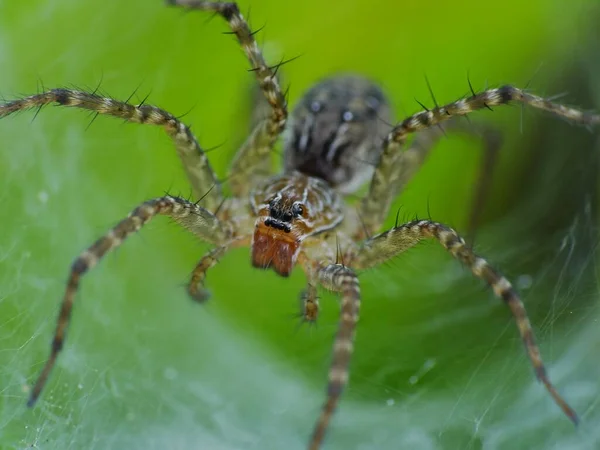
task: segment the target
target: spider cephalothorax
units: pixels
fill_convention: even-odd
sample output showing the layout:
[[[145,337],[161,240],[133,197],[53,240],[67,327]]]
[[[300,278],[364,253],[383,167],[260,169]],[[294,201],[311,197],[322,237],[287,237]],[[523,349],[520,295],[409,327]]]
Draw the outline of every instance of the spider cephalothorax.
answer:
[[[303,241],[308,237],[336,227],[343,220],[343,214],[341,197],[323,180],[296,171],[277,176],[268,180],[251,194],[251,203],[254,213],[258,216],[252,242],[252,262],[255,267],[264,268],[271,267],[282,276],[288,276],[295,264]]]
[[[24,109],[39,108],[50,103],[84,109],[134,122],[161,126],[172,138],[198,202],[167,195],[143,202],[105,235],[80,254],[71,267],[48,360],[31,392],[29,406],[36,402],[61,351],[81,277],[105,256],[158,214],[168,216],[214,248],[200,259],[191,276],[188,292],[196,301],[208,298],[203,286],[206,274],[231,247],[251,246],[251,262],[256,267],[271,268],[280,275],[287,276],[297,264],[307,276],[302,315],[307,321],[316,320],[319,310],[315,286],[320,285],[341,295],[339,328],[335,338],[326,399],[309,442],[309,449],[315,450],[321,447],[330,420],[349,377],[349,366],[361,301],[359,281],[355,271],[374,267],[428,238],[439,242],[451,255],[492,288],[494,294],[506,303],[513,315],[529,358],[539,379],[562,410],[574,423],[578,420],[575,412],[558,393],[548,378],[523,303],[509,281],[473,252],[453,228],[431,220],[414,220],[378,234],[392,202],[423,162],[439,136],[436,127],[445,122],[480,109],[516,102],[544,110],[577,123],[589,126],[600,124],[600,116],[554,103],[511,86],[485,90],[454,102],[414,114],[393,127],[388,126],[390,110],[382,91],[372,82],[357,76],[330,77],[309,90],[294,111],[285,142],[285,173],[265,179],[264,172],[271,164],[272,149],[286,127],[288,114],[285,96],[279,85],[275,68],[266,64],[249,27],[235,3],[194,0],[168,0],[171,5],[215,12],[225,19],[244,50],[268,104],[269,112],[257,125],[233,161],[229,180],[233,197],[225,199],[219,180],[194,135],[177,117],[162,109],[148,104],[136,105],[100,96],[96,92],[56,89],[0,104],[0,118]],[[370,175],[369,190],[350,217],[341,195],[355,191]],[[404,148],[408,135],[419,132],[409,148]]]

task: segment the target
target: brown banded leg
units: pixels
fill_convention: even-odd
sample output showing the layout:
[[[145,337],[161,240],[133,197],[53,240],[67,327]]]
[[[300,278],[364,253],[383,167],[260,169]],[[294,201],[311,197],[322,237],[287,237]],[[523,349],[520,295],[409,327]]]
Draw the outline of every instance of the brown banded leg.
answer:
[[[600,115],[596,115],[554,103],[546,99],[528,93],[520,89],[508,85],[495,89],[489,89],[457,101],[412,115],[393,128],[384,140],[382,153],[372,178],[367,196],[363,199],[360,209],[361,217],[369,223],[369,229],[377,230],[376,223],[382,223],[393,200],[393,195],[389,188],[390,184],[395,186],[403,178],[402,169],[397,169],[398,165],[405,164],[412,165],[405,160],[418,158],[417,152],[402,157],[402,149],[408,135],[429,129],[458,116],[465,116],[477,110],[517,102],[550,112],[574,123],[589,126],[594,126],[600,124]]]
[[[129,122],[162,126],[172,139],[195,194],[198,198],[203,197],[201,204],[208,209],[215,210],[221,203],[223,199],[219,182],[205,154],[190,129],[169,112],[154,106],[145,104],[135,105],[109,98],[105,98],[94,93],[68,89],[53,89],[46,92],[11,101],[0,105],[0,118],[18,111],[35,108],[40,108],[51,103],[88,110],[99,114],[117,117]]]
[[[276,74],[277,68],[268,66],[254,38],[254,34],[240,12],[238,5],[234,2],[220,2],[196,0],[166,0],[169,5],[198,10],[211,11],[222,16],[228,23],[233,33],[237,38],[248,59],[261,89],[270,106],[270,113],[267,118],[258,124],[239,151],[230,169],[230,180],[232,191],[235,196],[242,196],[248,193],[256,177],[270,171],[271,157],[271,150],[285,126],[288,114],[285,96],[280,87]]]
[[[50,355],[32,390],[28,403],[32,407],[38,398],[56,361],[57,357],[63,346],[66,332],[69,324],[76,293],[82,276],[95,266],[108,252],[120,246],[127,237],[136,232],[151,219],[158,215],[165,215],[170,217],[176,222],[202,239],[211,243],[218,245],[230,238],[231,233],[228,224],[222,222],[207,210],[191,202],[177,197],[166,196],[144,202],[131,212],[129,216],[120,222],[79,256],[73,263],[57,321],[57,325],[51,347]]]
[[[356,323],[358,322],[360,305],[360,291],[358,278],[352,270],[340,264],[332,264],[322,268],[317,271],[318,280],[325,288],[342,294],[339,327],[334,342],[331,366],[330,367],[326,401],[322,408],[320,416],[314,428],[309,445],[309,450],[316,450],[320,448],[329,424],[343,390],[347,383],[349,375],[349,364],[353,349]]]
[[[563,411],[575,424],[579,421],[575,412],[559,394],[548,378],[524,305],[509,281],[488,264],[486,260],[478,256],[468,247],[463,239],[452,229],[442,224],[427,220],[409,222],[367,240],[360,247],[351,264],[357,270],[370,268],[380,264],[416,245],[420,240],[432,238],[436,240],[458,260],[469,268],[476,277],[485,281],[493,290],[496,296],[502,299],[509,307],[515,319],[522,340],[537,377],[544,385],[555,401]]]
[[[209,299],[210,294],[204,287],[204,281],[206,277],[206,273],[219,262],[219,258],[225,254],[230,247],[227,245],[223,245],[215,248],[202,257],[194,269],[192,273],[188,287],[188,292],[191,298],[195,301],[202,303]]]

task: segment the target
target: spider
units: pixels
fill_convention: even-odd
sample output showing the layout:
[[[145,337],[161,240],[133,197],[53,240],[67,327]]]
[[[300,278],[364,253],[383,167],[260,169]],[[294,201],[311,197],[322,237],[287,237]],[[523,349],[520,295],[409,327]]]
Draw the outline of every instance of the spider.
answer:
[[[276,76],[279,65],[271,67],[266,63],[250,29],[236,3],[189,0],[167,0],[168,5],[189,9],[209,11],[224,18],[244,51],[268,105],[268,113],[259,121],[231,164],[229,180],[232,195],[227,198],[207,158],[191,130],[170,112],[148,104],[135,105],[81,90],[56,89],[0,104],[0,117],[53,103],[117,117],[131,122],[161,126],[172,139],[198,202],[167,194],[144,202],[76,258],[71,267],[48,359],[30,393],[28,405],[35,405],[62,349],[81,278],[105,256],[157,215],[166,215],[214,248],[199,260],[189,280],[188,293],[194,300],[205,301],[208,296],[203,284],[207,273],[229,249],[249,245],[253,267],[269,269],[286,278],[297,265],[306,273],[307,286],[302,296],[302,314],[305,320],[315,321],[319,313],[316,285],[341,294],[339,327],[334,340],[326,397],[308,443],[309,450],[321,449],[328,426],[347,382],[361,298],[357,271],[374,267],[411,248],[424,239],[433,239],[492,288],[494,294],[505,302],[512,313],[529,358],[537,376],[557,404],[574,424],[579,421],[576,413],[561,396],[548,378],[524,305],[509,281],[473,251],[453,228],[432,220],[413,220],[378,234],[391,204],[434,146],[437,126],[480,109],[518,102],[587,126],[600,125],[600,116],[558,104],[509,85],[485,90],[456,101],[411,115],[390,129],[391,111],[382,89],[367,79],[356,75],[339,75],[324,79],[306,93],[289,117],[286,96]],[[269,171],[273,146],[284,135],[284,170],[281,174],[265,176]],[[368,191],[357,206],[358,214],[343,200],[370,179]],[[410,147],[404,149],[408,136],[419,132]]]

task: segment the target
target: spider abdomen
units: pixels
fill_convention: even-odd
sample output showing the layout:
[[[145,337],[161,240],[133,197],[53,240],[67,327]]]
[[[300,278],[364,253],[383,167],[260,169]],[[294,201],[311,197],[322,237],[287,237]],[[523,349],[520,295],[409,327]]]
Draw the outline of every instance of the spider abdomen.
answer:
[[[391,112],[386,97],[380,88],[370,80],[359,76],[344,75],[325,79],[317,84],[306,93],[292,112],[284,146],[284,162],[286,171],[290,172],[296,170],[310,176],[321,178],[341,192],[350,193],[358,189],[372,174],[379,157],[382,139],[389,130]]]

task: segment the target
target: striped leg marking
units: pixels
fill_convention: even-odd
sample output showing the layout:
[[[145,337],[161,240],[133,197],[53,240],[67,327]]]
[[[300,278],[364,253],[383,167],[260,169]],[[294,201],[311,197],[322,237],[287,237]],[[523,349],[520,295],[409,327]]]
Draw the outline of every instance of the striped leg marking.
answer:
[[[128,236],[138,231],[151,219],[158,215],[165,215],[170,217],[182,226],[208,242],[219,244],[229,239],[228,227],[209,212],[193,203],[177,197],[166,196],[145,202],[132,211],[129,216],[120,222],[105,235],[99,239],[76,259],[72,265],[66,289],[59,313],[55,332],[51,347],[50,355],[32,390],[28,403],[30,407],[35,404],[62,349],[67,329],[69,325],[74,301],[82,276],[95,266],[107,253],[120,246]]]
[[[195,137],[189,128],[170,113],[155,106],[145,104],[135,105],[110,98],[105,98],[95,93],[68,89],[53,89],[46,92],[16,100],[0,105],[0,118],[18,111],[42,107],[51,103],[88,110],[99,114],[117,117],[129,122],[161,126],[172,139],[195,194],[198,198],[203,197],[201,204],[209,210],[215,210],[221,203],[223,199],[219,182],[206,156]]]
[[[479,93],[474,93],[469,97],[441,106],[417,113],[407,118],[393,128],[384,140],[382,154],[372,178],[368,193],[361,205],[361,217],[371,221],[376,232],[375,222],[382,223],[387,214],[383,214],[382,209],[388,210],[393,198],[390,192],[390,185],[395,186],[401,182],[402,172],[396,166],[403,164],[411,165],[410,159],[419,159],[417,154],[402,157],[402,150],[408,136],[413,133],[424,131],[456,117],[465,116],[475,111],[516,102],[546,111],[580,125],[591,127],[600,125],[600,116],[558,104],[511,86],[507,85],[496,89],[489,89]]]
[[[281,89],[276,73],[278,68],[268,66],[255,40],[254,35],[235,2],[219,2],[196,0],[167,0],[167,4],[174,6],[197,10],[210,11],[220,15],[226,20],[248,59],[261,89],[271,108],[271,112],[267,119],[258,124],[238,153],[231,167],[229,179],[234,196],[241,196],[247,194],[256,176],[264,176],[265,172],[270,172],[270,160],[271,150],[279,136],[284,130],[288,114],[285,94]]]
[[[207,272],[218,263],[220,258],[226,253],[229,248],[226,244],[213,249],[204,256],[200,260],[192,273],[188,287],[188,292],[191,298],[195,301],[202,303],[208,300],[211,294],[204,288],[204,280],[205,282]]]
[[[469,268],[476,277],[485,281],[492,289],[497,297],[501,298],[509,307],[515,319],[517,327],[529,358],[534,368],[537,377],[544,385],[554,400],[567,416],[577,425],[578,417],[576,413],[561,396],[548,378],[524,305],[509,281],[488,264],[486,260],[476,255],[466,244],[456,231],[442,224],[427,220],[410,222],[392,229],[365,241],[359,250],[358,254],[353,262],[353,266],[358,270],[373,267],[412,247],[422,240],[432,238],[436,240],[459,261]]]
[[[334,342],[332,358],[329,374],[329,378],[326,401],[322,408],[321,414],[314,428],[309,445],[309,450],[316,450],[320,448],[324,439],[330,420],[333,415],[342,392],[348,381],[350,359],[353,352],[353,345],[355,334],[355,328],[359,318],[360,300],[360,291],[358,278],[351,269],[339,264],[331,264],[320,269],[317,273],[318,280],[325,288],[342,294],[339,327]]]

